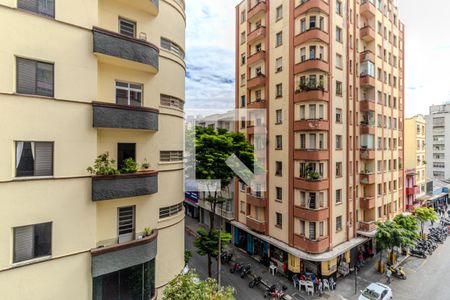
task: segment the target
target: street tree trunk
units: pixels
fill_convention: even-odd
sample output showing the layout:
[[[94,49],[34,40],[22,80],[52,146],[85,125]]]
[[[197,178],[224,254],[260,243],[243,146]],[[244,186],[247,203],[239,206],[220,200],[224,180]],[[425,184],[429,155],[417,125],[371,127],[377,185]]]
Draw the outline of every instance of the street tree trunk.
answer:
[[[212,264],[211,257],[208,253],[207,257],[208,263],[208,277],[211,277],[212,275],[212,271],[211,266]]]

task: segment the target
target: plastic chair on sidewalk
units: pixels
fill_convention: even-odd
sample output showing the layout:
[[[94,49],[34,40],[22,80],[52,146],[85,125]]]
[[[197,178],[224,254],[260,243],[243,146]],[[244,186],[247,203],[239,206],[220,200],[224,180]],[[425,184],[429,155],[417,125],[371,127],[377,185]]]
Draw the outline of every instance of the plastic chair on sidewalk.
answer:
[[[299,291],[301,291],[304,285],[305,291],[307,291],[307,281],[301,280],[299,282]]]
[[[308,295],[311,295],[309,294],[314,295],[314,285],[312,281],[309,281],[307,282],[306,291]]]
[[[330,290],[330,288],[329,281],[326,279],[324,279],[322,280],[323,284],[323,290],[327,290],[326,289]]]

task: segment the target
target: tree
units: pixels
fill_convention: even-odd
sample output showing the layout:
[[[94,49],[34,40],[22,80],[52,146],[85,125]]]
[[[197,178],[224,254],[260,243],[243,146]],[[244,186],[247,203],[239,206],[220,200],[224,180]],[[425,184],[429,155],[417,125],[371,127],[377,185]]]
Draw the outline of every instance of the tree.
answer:
[[[414,241],[415,240],[419,239],[418,228],[418,226],[417,221],[415,217],[410,215],[404,215],[400,214],[395,217],[393,221],[400,226],[406,231],[405,234],[409,235],[409,238]]]
[[[435,221],[438,219],[436,214],[433,208],[423,207],[417,207],[415,211],[415,215],[416,219],[420,222],[421,226],[421,234],[422,238],[424,234],[424,226],[427,221]]]
[[[220,234],[221,243],[221,247],[220,252],[228,244],[230,243],[232,237],[229,233],[221,231],[215,229],[211,231],[208,231],[202,227],[197,230],[198,236],[194,241],[194,245],[197,249],[197,253],[202,256],[207,256],[208,262],[208,276],[211,277],[211,266],[212,262],[211,258],[215,257],[219,259],[218,257],[220,253],[218,248],[219,234]]]
[[[177,300],[183,300],[187,299],[194,300],[234,300],[234,289],[230,287],[219,287],[214,279],[209,278],[205,281],[201,281],[196,273],[192,271],[179,275],[166,286],[163,293],[164,299]]]

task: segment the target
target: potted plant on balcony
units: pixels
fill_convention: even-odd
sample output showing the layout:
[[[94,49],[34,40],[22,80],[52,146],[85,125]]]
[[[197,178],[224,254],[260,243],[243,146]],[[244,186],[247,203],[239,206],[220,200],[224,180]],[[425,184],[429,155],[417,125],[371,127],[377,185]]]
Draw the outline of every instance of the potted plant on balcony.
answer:
[[[120,174],[120,173],[114,165],[115,165],[115,160],[109,158],[109,152],[105,152],[105,153],[99,155],[95,161],[93,166],[88,167],[87,170],[90,174],[95,175],[101,176],[116,175]]]
[[[142,168],[147,170],[148,168],[149,170],[150,165],[147,160],[146,157],[141,165]]]
[[[151,235],[153,231],[152,232],[151,228],[147,227],[145,228],[144,229],[144,237],[147,237]]]
[[[120,171],[120,173],[125,174],[129,174],[136,173],[138,170],[138,165],[136,161],[132,158],[128,158],[124,160],[123,164],[124,164]]]

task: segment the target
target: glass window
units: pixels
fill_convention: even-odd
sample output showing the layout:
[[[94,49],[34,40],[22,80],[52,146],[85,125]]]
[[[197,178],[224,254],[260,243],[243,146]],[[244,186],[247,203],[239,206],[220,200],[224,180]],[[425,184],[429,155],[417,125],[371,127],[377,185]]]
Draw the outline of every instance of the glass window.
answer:
[[[54,145],[53,142],[42,142],[20,141],[15,142],[16,154],[16,177],[43,176],[53,176],[53,149]]]
[[[142,96],[143,84],[136,84],[124,82],[116,81],[116,103],[121,105],[136,106],[142,106]]]
[[[36,61],[28,59],[20,58],[16,58],[16,70],[17,74],[16,81],[16,89],[17,93],[46,96],[49,97],[54,97],[54,66],[53,64]]]
[[[123,168],[124,166],[124,162],[125,160],[130,158],[136,161],[136,144],[134,143],[118,143],[118,149],[117,162],[118,168],[119,170]]]
[[[134,38],[136,37],[136,22],[130,20],[122,19],[124,18],[119,18],[119,32],[120,34],[128,36]]]
[[[127,207],[122,207],[118,208],[118,217],[117,221],[118,231],[118,243],[121,243],[133,240],[135,239],[135,206],[129,206]]]
[[[50,256],[52,252],[52,224],[50,221],[49,223],[45,223],[33,225],[17,227],[13,228],[14,238],[14,247],[13,262],[16,263],[41,257]]]
[[[26,10],[37,13],[39,14],[48,16],[53,17],[55,16],[55,5],[54,0],[18,0],[17,4],[18,8]]]
[[[276,20],[279,20],[283,18],[283,6],[281,5],[277,7],[276,10]]]
[[[337,218],[336,216],[336,231],[341,231],[342,229],[342,216],[338,216]]]

